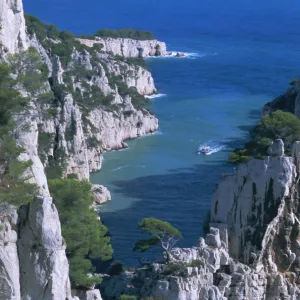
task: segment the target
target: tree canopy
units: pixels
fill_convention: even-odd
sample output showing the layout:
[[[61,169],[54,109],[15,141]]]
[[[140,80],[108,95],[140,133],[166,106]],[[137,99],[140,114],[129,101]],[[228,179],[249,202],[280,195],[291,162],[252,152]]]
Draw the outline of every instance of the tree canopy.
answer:
[[[155,246],[159,246],[166,252],[168,261],[169,257],[169,252],[174,246],[182,236],[179,230],[174,227],[169,223],[155,218],[144,218],[139,224],[138,226],[142,233],[145,233],[151,236],[150,238],[137,241],[134,247],[133,251],[139,251],[144,252],[150,248]]]
[[[139,40],[151,40],[155,39],[154,35],[150,32],[149,31],[137,30],[129,28],[126,28],[122,29],[115,30],[109,29],[104,29],[98,30],[95,34],[95,36],[103,37],[122,38],[129,38]]]
[[[250,133],[251,141],[245,144],[245,147],[236,149],[230,154],[229,159],[230,162],[235,163],[245,162],[254,157],[260,158],[268,155],[268,150],[270,142],[275,139],[282,139],[285,145],[288,152],[292,143],[300,139],[300,120],[294,115],[288,112],[284,112],[280,110],[278,110],[269,115],[263,116],[260,122],[252,129]]]
[[[49,181],[49,188],[55,204],[57,206],[62,227],[62,234],[66,241],[67,245],[66,253],[70,264],[70,277],[73,287],[88,286],[94,283],[99,283],[99,278],[86,276],[94,270],[91,259],[97,258],[106,261],[111,259],[113,251],[110,243],[110,239],[107,235],[107,229],[97,218],[97,213],[90,208],[94,200],[91,190],[91,184],[86,180],[81,181],[74,179],[57,179]]]

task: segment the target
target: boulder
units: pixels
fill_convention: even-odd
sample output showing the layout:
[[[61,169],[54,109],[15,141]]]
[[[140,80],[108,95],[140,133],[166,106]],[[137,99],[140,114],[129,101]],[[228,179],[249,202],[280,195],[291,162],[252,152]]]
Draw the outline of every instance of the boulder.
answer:
[[[177,52],[176,55],[176,57],[183,57],[186,55],[182,52]]]
[[[208,234],[207,235],[205,241],[207,245],[212,247],[221,248],[221,240],[220,238],[219,229],[211,227],[210,229],[210,233]]]
[[[283,156],[284,154],[284,144],[282,140],[281,139],[277,139],[270,143],[269,152],[271,156]]]
[[[111,196],[110,192],[105,186],[96,184],[93,184],[92,187],[92,192],[95,197],[95,200],[96,204],[103,204],[111,200]]]
[[[77,297],[81,300],[102,300],[102,298],[99,290],[97,289],[93,289],[95,290],[90,290],[84,291],[86,290],[78,291],[77,293]]]

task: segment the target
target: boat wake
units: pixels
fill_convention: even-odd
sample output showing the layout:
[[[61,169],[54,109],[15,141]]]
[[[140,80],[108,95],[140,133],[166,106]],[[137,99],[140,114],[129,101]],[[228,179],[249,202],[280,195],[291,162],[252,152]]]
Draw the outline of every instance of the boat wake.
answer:
[[[123,165],[125,166],[121,166],[113,169],[110,171],[118,171],[119,170],[127,167],[127,165]]]
[[[150,99],[161,98],[159,97],[164,97],[167,95],[165,94],[161,94],[163,93],[159,94],[147,95],[145,97]]]
[[[197,154],[207,155],[211,155],[212,154],[220,151],[224,149],[225,147],[226,146],[219,143],[211,141],[209,141],[206,143],[200,144]],[[209,148],[209,150],[207,152],[203,153],[201,151],[202,148],[206,146],[210,147]]]
[[[204,53],[190,52],[172,51],[168,51],[169,55],[163,56],[155,56],[147,57],[147,59],[165,59],[170,58],[191,59],[195,59],[204,57],[209,56],[215,56],[219,54],[217,53]],[[177,53],[181,53],[184,55],[180,56],[177,56]]]

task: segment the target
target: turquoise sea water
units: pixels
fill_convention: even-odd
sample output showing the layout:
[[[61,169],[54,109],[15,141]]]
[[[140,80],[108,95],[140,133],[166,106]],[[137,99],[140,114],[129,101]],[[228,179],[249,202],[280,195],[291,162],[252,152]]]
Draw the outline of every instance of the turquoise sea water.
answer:
[[[128,142],[129,150],[105,153],[102,171],[91,175],[92,182],[102,184],[108,187],[112,193],[113,200],[101,208],[101,218],[110,231],[116,259],[128,265],[135,265],[137,256],[131,252],[135,240],[142,237],[137,228],[138,221],[144,217],[155,217],[169,221],[181,230],[183,237],[180,246],[193,246],[202,234],[202,225],[204,217],[210,206],[211,195],[222,174],[231,171],[233,167],[226,163],[229,151],[247,139],[247,131],[259,118],[262,105],[286,90],[291,78],[299,76],[300,46],[299,19],[300,5],[295,1],[251,1],[202,2],[190,0],[184,3],[177,1],[153,2],[150,8],[148,3],[139,1],[100,3],[94,0],[87,4],[80,1],[54,0],[50,2],[37,0],[25,0],[25,8],[27,12],[39,16],[45,21],[58,24],[60,28],[80,33],[92,32],[99,28],[133,27],[151,30],[161,40],[166,41],[169,50],[192,53],[188,58],[154,58],[148,60],[159,92],[166,96],[153,99],[153,104],[151,108],[159,119],[160,127],[158,133]],[[221,150],[209,156],[197,155],[198,146],[204,143],[209,143]]]

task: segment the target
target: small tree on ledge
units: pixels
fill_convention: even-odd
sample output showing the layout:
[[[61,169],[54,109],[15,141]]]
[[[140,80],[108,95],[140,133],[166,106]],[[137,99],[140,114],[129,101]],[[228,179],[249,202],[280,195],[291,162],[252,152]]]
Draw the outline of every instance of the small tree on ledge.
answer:
[[[138,225],[142,232],[150,235],[151,237],[149,239],[145,239],[137,241],[134,247],[133,251],[139,251],[144,252],[150,248],[156,246],[160,246],[165,252],[167,256],[166,261],[169,262],[170,258],[169,252],[179,240],[182,236],[181,232],[174,227],[170,223],[154,218],[145,218],[140,221],[139,225]]]

